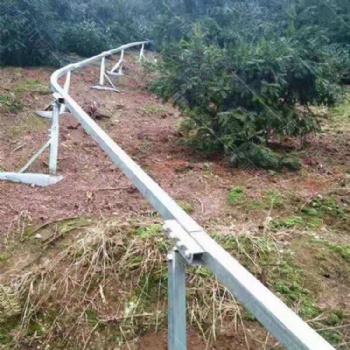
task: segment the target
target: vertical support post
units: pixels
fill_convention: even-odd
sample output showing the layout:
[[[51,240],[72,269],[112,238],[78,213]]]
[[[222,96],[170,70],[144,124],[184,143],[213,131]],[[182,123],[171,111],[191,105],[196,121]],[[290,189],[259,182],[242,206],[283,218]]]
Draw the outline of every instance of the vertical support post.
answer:
[[[139,62],[141,62],[144,57],[144,50],[145,44],[142,44],[140,53]]]
[[[58,151],[59,135],[59,123],[60,107],[60,103],[56,100],[53,105],[52,120],[51,124],[50,137],[50,147],[49,166],[49,170],[50,174],[56,174],[57,170]]]
[[[124,50],[122,50],[120,59],[119,63],[120,61],[119,71],[118,69],[118,74],[122,75],[123,74],[122,70],[123,68],[124,54]]]
[[[70,85],[71,79],[71,71],[68,71],[67,75],[66,76],[66,80],[64,85],[64,89],[65,93],[69,94]],[[65,104],[62,104],[60,108],[60,113],[64,113],[66,111],[66,107]]]
[[[187,350],[186,327],[186,294],[185,277],[186,269],[185,262],[178,251],[175,249],[168,254],[168,350]]]
[[[101,87],[102,86],[104,85],[105,71],[105,57],[103,57],[101,61],[100,79],[99,83]]]
[[[71,78],[71,71],[68,71],[66,78],[66,80],[64,86],[64,90],[67,94],[69,93]]]

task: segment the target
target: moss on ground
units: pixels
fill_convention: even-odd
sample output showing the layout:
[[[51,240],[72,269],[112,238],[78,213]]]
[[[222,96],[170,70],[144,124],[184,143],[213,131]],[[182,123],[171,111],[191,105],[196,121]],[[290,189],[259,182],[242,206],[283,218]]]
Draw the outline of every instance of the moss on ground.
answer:
[[[306,271],[304,266],[297,261],[298,252],[293,250],[293,247],[286,248],[283,243],[277,243],[268,236],[258,237],[243,237],[239,238],[231,237],[223,237],[218,235],[214,237],[245,266],[294,310],[315,329],[319,329],[322,336],[335,345],[341,342],[343,338],[341,326],[350,322],[350,315],[345,315],[343,311],[338,309],[324,308],[320,307],[318,301],[318,290],[314,288],[318,282],[309,283],[310,271]],[[327,244],[331,251],[337,252],[343,258],[347,259],[349,246],[336,247],[332,244]],[[312,272],[315,280],[321,278],[315,268]],[[245,317],[250,321],[255,317],[246,311]],[[303,245],[308,245],[308,242],[301,241],[294,246]],[[314,263],[317,264],[317,258],[314,256]]]
[[[231,189],[228,194],[228,205],[234,205],[235,212],[242,211],[247,213],[254,211],[259,217],[266,218],[266,214],[272,218],[271,229],[277,231],[282,228],[317,229],[324,225],[326,225],[341,232],[347,232],[350,225],[350,208],[341,203],[335,195],[319,196],[310,199],[307,203],[303,200],[294,194],[288,193],[284,193],[275,189],[270,189],[262,190],[258,199],[251,196],[248,190],[240,186],[236,186]]]

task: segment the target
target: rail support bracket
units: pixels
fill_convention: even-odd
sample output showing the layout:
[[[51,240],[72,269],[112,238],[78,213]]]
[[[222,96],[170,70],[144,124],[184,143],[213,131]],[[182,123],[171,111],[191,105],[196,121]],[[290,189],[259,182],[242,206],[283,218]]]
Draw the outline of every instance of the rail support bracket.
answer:
[[[163,229],[165,234],[174,244],[185,261],[190,265],[194,266],[198,266],[202,264],[203,256],[204,252],[202,248],[198,244],[190,235],[189,233],[184,230],[176,220],[166,220]]]

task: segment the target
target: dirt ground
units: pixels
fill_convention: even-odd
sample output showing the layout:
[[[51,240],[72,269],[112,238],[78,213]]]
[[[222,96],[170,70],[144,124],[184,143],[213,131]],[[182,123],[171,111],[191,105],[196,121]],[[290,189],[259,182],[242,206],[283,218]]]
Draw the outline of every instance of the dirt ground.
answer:
[[[138,73],[122,77],[117,84],[123,93],[105,92],[91,89],[98,77],[98,66],[73,74],[71,94],[88,111],[96,103],[101,114],[108,116],[99,122],[113,139],[175,199],[189,202],[193,208],[193,217],[205,226],[208,221],[227,216],[227,191],[233,186],[242,186],[252,190],[250,196],[258,198],[262,189],[276,188],[293,192],[306,200],[320,194],[344,187],[343,201],[348,202],[347,187],[342,186],[348,179],[345,172],[349,170],[350,142],[347,136],[337,138],[336,143],[331,143],[329,138],[323,135],[311,138],[311,146],[299,154],[303,157],[304,168],[299,174],[289,172],[274,174],[258,169],[230,169],[223,158],[206,159],[180,144],[178,129],[180,118],[178,111],[168,104],[164,106],[156,97],[146,90],[146,81],[136,63],[129,63],[128,71]],[[121,212],[142,214],[151,209],[129,182],[70,114],[63,114],[61,118],[59,161],[59,173],[65,177],[61,183],[47,188],[36,188],[0,182],[0,200],[2,204],[0,213],[1,232],[7,232],[17,214],[26,213],[34,223],[84,215],[117,215]],[[33,111],[41,109],[52,101],[49,92],[36,93],[32,90],[23,92],[18,98],[23,102],[24,109],[16,114],[2,113],[0,121],[1,132],[0,137],[1,146],[0,166],[3,171],[17,171],[47,141],[49,122],[34,115]],[[12,92],[26,80],[37,80],[46,85],[49,80],[50,70],[2,68],[1,73],[1,85]],[[48,173],[47,157],[42,156],[28,171]]]
[[[98,91],[90,87],[98,82],[99,68],[94,65],[72,75],[71,95],[90,113],[97,106],[98,113],[103,117],[96,120],[122,148],[202,225],[210,231],[239,236],[249,234],[258,235],[264,233],[264,224],[274,216],[281,218],[285,216],[279,209],[271,214],[271,208],[258,209],[238,203],[236,207],[228,204],[228,194],[231,188],[241,186],[250,202],[261,201],[267,191],[278,191],[287,200],[293,196],[298,198],[298,205],[305,206],[314,198],[334,195],[346,210],[350,204],[350,134],[345,125],[350,123],[349,109],[338,111],[342,117],[341,122],[323,121],[324,126],[323,133],[309,138],[310,146],[299,150],[294,147],[282,150],[299,155],[304,166],[300,171],[276,173],[258,169],[243,169],[229,168],[225,159],[219,156],[204,157],[180,143],[180,135],[178,129],[181,119],[179,112],[169,104],[164,104],[146,89],[148,78],[130,56],[125,70],[127,74],[115,81],[121,93]],[[116,167],[69,113],[65,113],[60,120],[59,174],[65,176],[62,182],[50,187],[42,188],[4,182],[0,182],[0,234],[4,236],[13,230],[21,219],[29,228],[61,220],[82,217],[115,217],[131,215],[148,217],[154,215],[153,210],[128,180]],[[47,87],[52,69],[1,68],[0,73],[0,95],[6,95],[19,103],[18,109],[13,111],[0,98],[0,171],[15,171],[22,167],[47,140],[50,122],[33,114],[51,102],[52,98]],[[350,277],[335,268],[337,273],[322,277],[318,280],[322,289],[318,296],[320,305],[343,309],[349,314]],[[312,234],[332,239],[336,244],[350,244],[348,228],[333,220],[314,229]],[[166,349],[166,334],[149,334],[140,338],[137,349]],[[235,348],[244,348],[245,341],[226,337],[214,349],[233,349],[234,341],[238,343]],[[44,154],[31,168],[30,172],[48,173],[48,155]],[[195,331],[191,331],[189,350],[203,349],[205,345]],[[298,259],[301,264],[312,266],[313,273],[319,268],[302,253]],[[293,229],[285,225],[279,235],[293,241]],[[338,348],[350,348],[347,342]]]

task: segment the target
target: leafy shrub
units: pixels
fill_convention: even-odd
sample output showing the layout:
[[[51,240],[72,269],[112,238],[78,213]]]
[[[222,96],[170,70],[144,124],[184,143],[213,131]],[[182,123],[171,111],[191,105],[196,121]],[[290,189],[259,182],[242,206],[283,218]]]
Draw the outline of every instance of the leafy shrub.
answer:
[[[286,136],[302,136],[319,130],[319,123],[308,107],[320,104],[333,105],[341,95],[341,90],[338,84],[342,76],[341,61],[328,52],[317,49],[320,40],[308,37],[308,31],[289,30],[286,36],[278,37],[271,32],[268,38],[262,36],[250,41],[246,38],[231,42],[222,47],[212,41],[212,37],[198,25],[189,40],[182,40],[179,44],[171,43],[163,52],[163,62],[159,65],[160,77],[153,83],[152,90],[166,100],[171,99],[184,113],[186,117],[182,130],[193,145],[203,151],[222,152],[229,155],[235,165],[252,165],[264,168],[281,169],[284,165],[294,169],[300,168],[299,163],[289,158],[282,158],[267,148],[270,139],[280,139]]]
[[[50,64],[58,65],[58,60],[55,54],[55,47],[50,39],[44,31],[40,30],[40,25],[34,12],[29,9],[23,9],[19,6],[13,6],[10,4],[5,3],[0,5],[0,65],[5,65],[28,66]]]
[[[98,54],[104,50],[107,50],[109,47],[109,37],[104,32],[96,23],[92,21],[88,21],[84,20],[84,21],[68,26],[63,34],[63,46],[65,51],[73,53],[86,57],[92,56]]]

